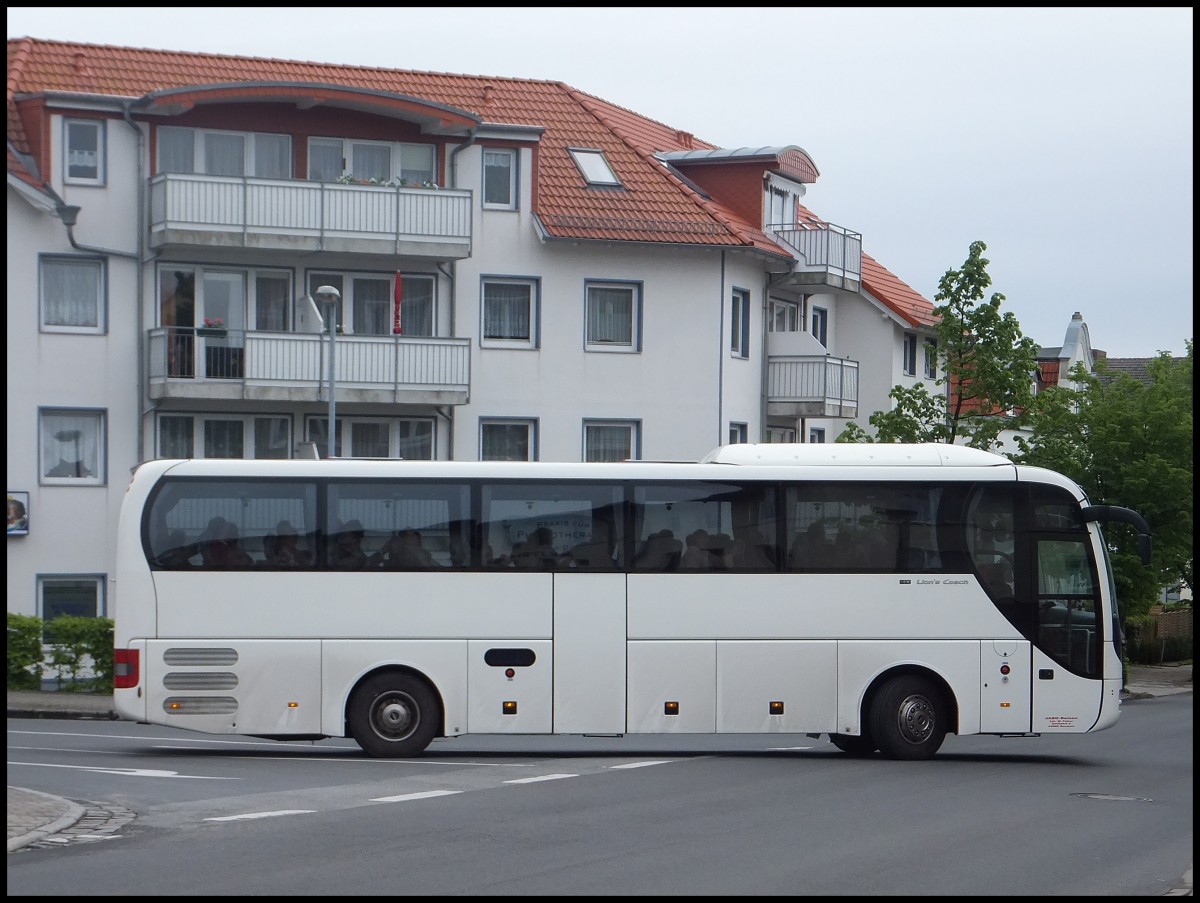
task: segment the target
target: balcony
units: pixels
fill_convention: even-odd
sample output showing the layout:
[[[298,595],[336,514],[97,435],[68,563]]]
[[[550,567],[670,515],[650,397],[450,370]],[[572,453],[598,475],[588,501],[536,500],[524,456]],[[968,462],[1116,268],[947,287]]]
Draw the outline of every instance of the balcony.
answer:
[[[448,189],[396,188],[367,185],[170,173],[157,175],[150,180],[150,244],[157,249],[172,247],[229,247],[302,252],[321,251],[367,253],[446,260],[464,259],[471,255],[471,191]]]
[[[767,413],[773,416],[851,418],[858,416],[858,362],[824,355],[779,355],[768,355],[767,368]]]
[[[163,327],[148,332],[148,357],[150,396],[155,399],[240,400],[310,402],[327,400],[328,338],[315,334]],[[464,338],[338,335],[334,359],[337,402],[457,405],[469,401],[470,375],[470,339]]]
[[[798,287],[807,287],[809,291],[835,290],[853,293],[860,291],[862,266],[861,235],[832,224],[769,224],[765,229],[799,257],[793,265],[791,282]]]

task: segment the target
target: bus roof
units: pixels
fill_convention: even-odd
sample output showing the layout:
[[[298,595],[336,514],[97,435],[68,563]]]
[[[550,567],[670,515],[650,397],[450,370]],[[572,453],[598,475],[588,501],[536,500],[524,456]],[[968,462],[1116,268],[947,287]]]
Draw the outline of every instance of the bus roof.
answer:
[[[992,467],[1013,464],[1008,458],[994,453],[964,446],[934,443],[912,444],[886,443],[838,443],[832,444],[745,443],[720,446],[704,457],[701,462],[741,465],[769,465],[908,466]]]

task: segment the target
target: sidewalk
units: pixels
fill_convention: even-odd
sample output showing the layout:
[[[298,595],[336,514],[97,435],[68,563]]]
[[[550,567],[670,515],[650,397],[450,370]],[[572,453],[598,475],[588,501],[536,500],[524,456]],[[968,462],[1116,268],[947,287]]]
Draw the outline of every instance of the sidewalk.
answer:
[[[74,802],[34,791],[8,786],[8,852],[14,851],[51,835],[71,829],[86,815],[104,822],[104,813],[90,813]],[[111,694],[87,694],[63,692],[9,691],[8,696],[8,718],[33,718],[117,720]],[[1151,666],[1131,666],[1128,684],[1122,698],[1129,701],[1192,691],[1192,662],[1182,664]]]

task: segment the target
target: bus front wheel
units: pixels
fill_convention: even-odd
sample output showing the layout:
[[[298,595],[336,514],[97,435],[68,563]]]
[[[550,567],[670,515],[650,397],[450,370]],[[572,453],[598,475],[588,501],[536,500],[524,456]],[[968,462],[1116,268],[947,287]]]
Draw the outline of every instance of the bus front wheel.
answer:
[[[881,752],[886,758],[908,760],[930,759],[941,746],[947,731],[948,712],[940,691],[929,679],[916,675],[904,675],[891,680],[875,695],[870,708],[870,720],[871,733]]]
[[[415,756],[422,752],[434,738],[436,732],[438,707],[433,693],[426,683],[412,676],[400,674],[379,674],[368,679],[353,694],[348,711],[349,733],[368,755],[379,758]]]

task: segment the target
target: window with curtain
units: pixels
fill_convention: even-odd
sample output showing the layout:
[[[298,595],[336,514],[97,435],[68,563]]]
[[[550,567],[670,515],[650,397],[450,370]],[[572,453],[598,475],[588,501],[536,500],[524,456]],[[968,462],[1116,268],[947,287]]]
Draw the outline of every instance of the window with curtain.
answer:
[[[534,421],[480,421],[480,461],[525,461],[534,460],[533,453]]]
[[[397,456],[407,460],[432,460],[434,456],[433,434],[433,421],[428,419],[400,419],[398,423],[398,435]]]
[[[81,483],[101,486],[105,480],[106,457],[105,452],[105,413],[101,411],[42,409],[39,413],[41,480],[43,484]]]
[[[283,274],[256,274],[254,284],[255,306],[255,329],[266,331],[288,331],[290,322],[289,311],[290,277]]]
[[[350,157],[351,163],[350,172],[356,180],[364,180],[375,179],[379,181],[389,181],[392,177],[391,147],[387,145],[356,143],[351,143]]]
[[[254,448],[253,457],[257,459],[288,459],[291,455],[291,421],[289,417],[258,417],[253,419],[254,437]]]
[[[483,153],[483,185],[482,200],[484,208],[514,209],[516,205],[516,151],[507,149],[485,149]]]
[[[194,130],[175,127],[160,127],[156,129],[157,165],[157,173],[195,173],[195,139]]]
[[[260,178],[289,179],[293,177],[291,146],[291,137],[287,135],[267,134],[255,134],[254,139],[254,175]]]
[[[637,338],[635,330],[638,319],[638,303],[637,290],[634,286],[603,284],[589,284],[586,289],[586,321],[587,327],[586,340],[589,350],[637,350]]]
[[[584,462],[617,462],[637,457],[637,424],[632,422],[584,422]]]
[[[482,340],[506,346],[533,347],[533,307],[534,287],[531,282],[488,280],[483,283],[483,317]]]
[[[246,174],[245,169],[245,136],[234,133],[203,132],[202,136],[204,149],[204,172],[211,175],[240,177]]]
[[[434,336],[434,281],[431,277],[404,275],[402,280],[401,324],[404,336]],[[386,332],[391,332],[390,325]]]
[[[353,278],[351,282],[352,297],[351,301],[352,317],[351,329],[353,333],[363,335],[390,335],[392,331],[392,307],[393,303],[392,284],[389,279],[367,278]],[[406,290],[408,286],[407,280],[404,286]]]
[[[924,344],[924,376],[932,379],[937,377],[937,343],[933,340],[927,340]]]
[[[426,182],[435,182],[435,149],[433,145],[423,144],[401,144],[399,148],[400,158],[399,177],[409,184],[422,184]]]
[[[194,419],[190,416],[161,416],[158,421],[158,457],[163,458],[191,458],[194,454]]]
[[[244,458],[244,423],[240,420],[228,420],[206,419],[204,423],[204,458]]]
[[[390,443],[389,438],[389,423],[382,421],[353,421],[349,423],[350,435],[351,456],[359,458],[389,458]]]
[[[341,140],[312,138],[309,140],[308,157],[308,179],[313,181],[330,182],[336,181],[343,173],[344,167],[342,144]]]
[[[104,133],[105,123],[101,120],[64,120],[64,137],[65,181],[72,184],[103,185],[105,177],[104,144]]]
[[[50,331],[60,331],[103,333],[101,301],[104,272],[104,262],[96,259],[53,257],[40,257],[39,265],[42,327]]]

